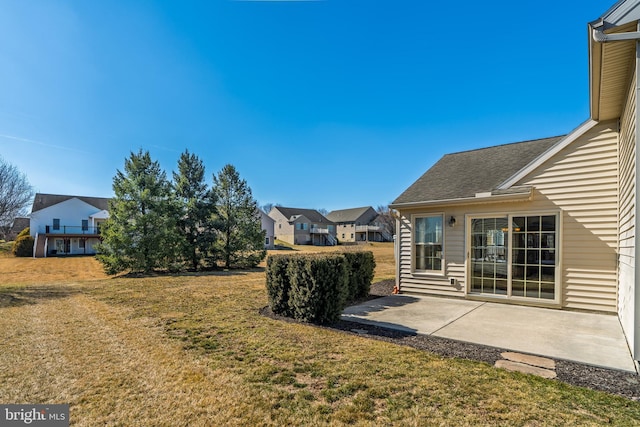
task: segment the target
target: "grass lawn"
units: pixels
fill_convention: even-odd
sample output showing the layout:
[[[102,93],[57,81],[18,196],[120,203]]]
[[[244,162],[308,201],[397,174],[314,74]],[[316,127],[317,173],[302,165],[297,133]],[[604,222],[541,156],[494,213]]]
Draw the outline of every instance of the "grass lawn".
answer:
[[[0,255],[0,403],[71,403],[71,425],[151,425],[155,426],[268,425],[602,425],[637,425],[640,418],[640,403],[599,392],[573,387],[556,381],[500,370],[482,363],[436,357],[425,352],[328,329],[262,317],[257,311],[267,305],[264,270],[139,278],[106,278],[93,258],[23,259]],[[376,280],[393,277],[392,245],[373,245],[378,263]]]

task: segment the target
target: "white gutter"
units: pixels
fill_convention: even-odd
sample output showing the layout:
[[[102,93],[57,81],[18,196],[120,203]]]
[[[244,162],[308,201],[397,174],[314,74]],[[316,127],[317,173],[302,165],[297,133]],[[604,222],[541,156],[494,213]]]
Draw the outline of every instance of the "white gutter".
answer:
[[[607,34],[600,30],[593,27],[592,34],[593,40],[598,43],[604,43],[622,41],[636,40],[640,40],[640,32],[636,31],[637,32],[616,33],[612,34]]]
[[[635,143],[636,147],[635,152],[635,187],[634,191],[635,201],[635,217],[634,232],[635,236],[634,243],[634,300],[634,307],[632,315],[633,327],[631,333],[633,333],[633,343],[632,356],[636,364],[636,370],[640,372],[640,288],[638,285],[640,278],[640,257],[638,257],[638,248],[640,244],[640,237],[637,231],[639,225],[638,216],[640,213],[640,208],[637,202],[638,198],[637,191],[640,185],[640,179],[638,172],[638,162],[640,159],[640,154],[637,149],[640,136],[635,131]],[[636,112],[638,109],[640,101],[637,94],[640,90],[640,76],[636,73],[634,85],[636,92]],[[640,49],[639,43],[636,43],[636,71],[640,65],[640,59],[637,54]],[[637,129],[638,121],[637,112],[636,114],[635,121],[635,126]],[[636,28],[640,30],[640,23]]]
[[[514,193],[503,194],[481,193],[477,193],[475,197],[470,197],[416,202],[411,202],[392,204],[388,206],[393,209],[404,209],[435,206],[446,205],[473,204],[478,203],[490,203],[520,200],[527,200],[532,198],[533,194],[533,187],[527,187],[520,192]]]

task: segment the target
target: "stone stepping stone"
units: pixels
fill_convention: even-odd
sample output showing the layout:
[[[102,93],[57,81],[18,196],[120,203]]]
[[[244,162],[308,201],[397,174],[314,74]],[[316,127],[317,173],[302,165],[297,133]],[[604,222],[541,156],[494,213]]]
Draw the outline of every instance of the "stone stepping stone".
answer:
[[[555,370],[556,367],[555,362],[553,359],[542,357],[513,352],[504,352],[500,354],[504,359],[525,364],[539,367],[551,370]]]
[[[505,352],[500,355],[505,359],[496,361],[495,367],[505,369],[511,371],[515,371],[535,375],[549,379],[553,379],[557,377],[555,370],[555,361],[547,358],[512,352]]]

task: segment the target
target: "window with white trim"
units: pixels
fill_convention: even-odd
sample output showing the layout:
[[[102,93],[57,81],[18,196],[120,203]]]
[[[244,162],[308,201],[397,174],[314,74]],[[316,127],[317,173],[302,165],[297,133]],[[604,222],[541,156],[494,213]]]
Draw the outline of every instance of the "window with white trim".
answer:
[[[414,270],[419,271],[439,273],[443,273],[443,215],[439,214],[437,215],[415,217],[414,222],[413,244]]]

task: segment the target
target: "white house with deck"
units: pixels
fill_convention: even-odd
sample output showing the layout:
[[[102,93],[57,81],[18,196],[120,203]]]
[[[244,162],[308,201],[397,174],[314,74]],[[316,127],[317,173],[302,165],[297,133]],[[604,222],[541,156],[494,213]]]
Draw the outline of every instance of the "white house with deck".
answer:
[[[104,198],[36,193],[30,216],[30,233],[34,240],[34,257],[41,257],[67,255],[96,254],[95,246],[100,240],[100,225],[109,217],[108,208],[109,199]]]

